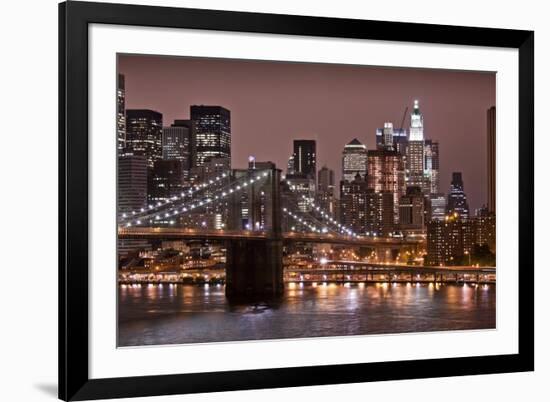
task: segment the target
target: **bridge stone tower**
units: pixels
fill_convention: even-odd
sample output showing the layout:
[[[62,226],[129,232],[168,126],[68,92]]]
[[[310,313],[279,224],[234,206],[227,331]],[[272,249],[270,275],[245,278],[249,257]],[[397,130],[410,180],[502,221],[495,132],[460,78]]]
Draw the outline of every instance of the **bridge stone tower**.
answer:
[[[250,233],[251,239],[235,239],[227,240],[226,271],[226,296],[231,298],[248,297],[268,298],[277,296],[282,294],[284,290],[282,257],[283,253],[283,244],[281,224],[280,170],[272,163],[267,162],[259,164],[254,163],[246,170],[235,171],[236,178],[262,176],[262,180],[256,183],[250,184],[246,192],[233,195],[230,201],[230,218],[229,225],[231,230],[242,230],[246,233]]]

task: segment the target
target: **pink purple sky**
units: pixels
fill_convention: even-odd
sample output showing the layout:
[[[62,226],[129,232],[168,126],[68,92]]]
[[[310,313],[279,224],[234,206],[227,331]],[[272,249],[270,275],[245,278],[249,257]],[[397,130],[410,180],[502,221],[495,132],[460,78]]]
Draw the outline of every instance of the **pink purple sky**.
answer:
[[[410,106],[405,121],[405,129],[411,124],[409,116],[414,99],[418,99],[424,118],[424,138],[440,141],[440,192],[448,193],[452,171],[461,171],[472,212],[486,202],[486,110],[495,104],[495,73],[420,69],[389,68],[345,65],[155,56],[119,55],[118,66],[119,72],[125,75],[126,95],[126,108],[148,108],[162,113],[164,125],[170,125],[174,119],[189,119],[189,106],[195,104],[222,105],[231,111],[232,146],[232,167],[245,167],[248,155],[254,155],[258,161],[272,160],[285,172],[288,159],[292,152],[292,139],[316,139],[318,169],[325,165],[334,170],[339,181],[341,166],[341,153],[345,144],[355,138],[366,144],[369,150],[375,148],[375,130],[387,121],[399,128],[405,107]]]

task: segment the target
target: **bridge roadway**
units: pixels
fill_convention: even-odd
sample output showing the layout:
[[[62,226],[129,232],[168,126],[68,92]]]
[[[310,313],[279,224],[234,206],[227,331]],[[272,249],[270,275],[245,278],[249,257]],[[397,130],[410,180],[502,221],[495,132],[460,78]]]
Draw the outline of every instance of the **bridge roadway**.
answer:
[[[179,239],[228,240],[267,240],[271,238],[268,232],[256,231],[205,230],[162,227],[127,227],[118,229],[118,239]],[[283,240],[291,240],[297,242],[301,242],[363,246],[416,246],[422,243],[424,240],[417,240],[382,237],[356,237],[340,235],[335,235],[330,233],[322,234],[313,234],[293,232],[285,232],[281,235]]]

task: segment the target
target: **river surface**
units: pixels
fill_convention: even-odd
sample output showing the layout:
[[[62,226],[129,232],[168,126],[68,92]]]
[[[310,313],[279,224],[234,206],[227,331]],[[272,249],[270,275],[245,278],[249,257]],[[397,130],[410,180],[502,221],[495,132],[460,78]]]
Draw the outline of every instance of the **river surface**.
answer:
[[[119,323],[118,346],[129,346],[269,339],[333,336],[495,328],[496,320],[495,300],[496,292],[495,285],[413,284],[329,284],[315,285],[286,284],[285,295],[277,302],[264,303],[230,303],[225,297],[223,285],[119,285]]]

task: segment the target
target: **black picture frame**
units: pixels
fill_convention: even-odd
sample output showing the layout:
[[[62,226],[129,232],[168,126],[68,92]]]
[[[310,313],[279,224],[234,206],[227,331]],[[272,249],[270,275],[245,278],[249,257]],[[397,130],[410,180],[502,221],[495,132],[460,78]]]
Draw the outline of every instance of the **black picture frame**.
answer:
[[[237,390],[436,377],[528,371],[534,370],[534,32],[530,31],[314,17],[113,4],[71,1],[59,4],[59,398],[66,400],[81,400]],[[347,38],[513,48],[519,50],[519,234],[518,286],[519,294],[519,341],[517,354],[320,366],[100,379],[89,379],[88,322],[88,110],[88,25],[92,23],[157,27],[188,28],[206,30]]]

